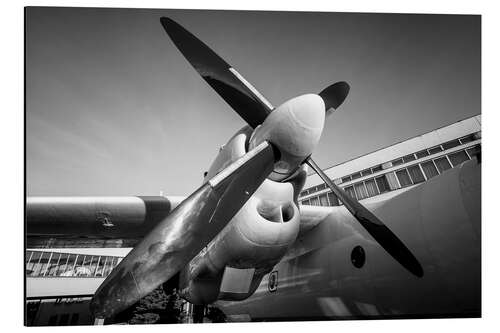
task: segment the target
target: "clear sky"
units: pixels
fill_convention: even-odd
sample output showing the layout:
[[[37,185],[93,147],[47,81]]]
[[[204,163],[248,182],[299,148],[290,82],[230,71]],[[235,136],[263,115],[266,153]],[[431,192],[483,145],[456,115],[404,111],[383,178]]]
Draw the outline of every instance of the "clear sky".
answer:
[[[220,146],[245,123],[196,73],[169,39],[158,21],[161,16],[171,17],[203,40],[236,69],[276,106],[297,95],[320,91],[333,82],[344,80],[351,84],[351,92],[343,106],[328,118],[321,141],[313,156],[322,167],[327,167],[481,112],[480,16],[265,12],[50,8],[28,8],[26,18],[26,181],[28,195],[158,195],[160,190],[169,195],[187,195],[197,188]]]

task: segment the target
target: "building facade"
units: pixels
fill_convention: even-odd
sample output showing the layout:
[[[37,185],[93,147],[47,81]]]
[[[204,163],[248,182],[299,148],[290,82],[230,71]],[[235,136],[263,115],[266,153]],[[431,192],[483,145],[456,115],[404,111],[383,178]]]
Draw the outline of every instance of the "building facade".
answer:
[[[477,115],[384,148],[331,167],[324,170],[327,175],[338,185],[354,198],[361,200],[378,196],[391,191],[395,191],[417,185],[434,177],[473,158],[481,158],[481,115]],[[337,206],[341,204],[336,197],[316,174],[311,174],[308,178],[303,190],[299,197],[299,203],[306,205],[329,206]]]
[[[87,254],[102,252],[108,254],[113,251],[118,252],[129,251],[124,249],[72,249],[50,250],[26,250],[26,311],[25,322],[27,326],[54,326],[77,325],[90,325],[94,323],[94,318],[90,315],[89,305],[91,298],[98,287],[123,258],[123,256],[98,254]]]

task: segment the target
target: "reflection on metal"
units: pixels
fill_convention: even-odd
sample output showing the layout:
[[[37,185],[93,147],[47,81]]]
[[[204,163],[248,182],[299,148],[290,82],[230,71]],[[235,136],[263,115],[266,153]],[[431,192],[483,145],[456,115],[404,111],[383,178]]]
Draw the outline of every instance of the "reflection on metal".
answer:
[[[275,159],[274,148],[265,141],[253,151],[231,165],[227,169],[231,172],[221,172],[225,177],[216,176],[215,180],[207,182],[185,200],[170,214],[162,221],[125,257],[106,279],[96,292],[91,302],[91,310],[96,317],[109,317],[123,310],[143,297],[181,270],[204,247],[220,232],[250,197],[246,193],[253,194],[272,170]]]

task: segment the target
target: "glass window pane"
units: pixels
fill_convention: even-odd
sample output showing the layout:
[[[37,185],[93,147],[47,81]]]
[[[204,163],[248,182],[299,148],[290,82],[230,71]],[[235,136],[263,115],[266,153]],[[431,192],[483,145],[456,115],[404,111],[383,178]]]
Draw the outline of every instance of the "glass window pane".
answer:
[[[371,197],[379,194],[376,184],[374,179],[370,179],[370,180],[365,181],[366,189],[367,187],[368,196]]]
[[[367,191],[363,182],[362,182],[354,185],[355,192],[357,196],[358,200],[360,200],[368,197],[368,195]]]
[[[305,190],[301,192],[301,195],[304,196],[308,194],[308,190]]]
[[[320,205],[323,206],[329,206],[328,199],[326,194],[322,194],[319,198],[320,202]]]
[[[373,173],[377,172],[382,170],[382,166],[380,165],[376,166],[372,168]]]
[[[303,202],[303,205],[310,205],[310,201],[308,198],[307,200],[303,200],[302,204]]]
[[[336,195],[331,192],[328,192],[327,194],[329,199],[330,205],[333,206],[338,206],[339,204],[338,197],[337,199]]]
[[[439,174],[433,162],[434,161],[427,161],[421,164],[421,165],[424,171],[426,177],[429,179],[438,175]]]
[[[59,276],[65,272],[66,265],[67,263],[69,258],[69,254],[65,253],[61,253],[61,257],[60,257],[58,266],[55,273],[56,276]]]
[[[467,152],[471,158],[480,154],[481,150],[481,145],[477,145],[471,148],[467,149]]]
[[[347,187],[344,189],[347,193],[348,194],[353,198],[356,199],[355,191],[354,190],[353,186],[348,186],[350,187]]]
[[[67,264],[65,265],[64,270],[60,275],[61,276],[69,277],[74,275],[73,267],[74,267],[77,255],[75,254],[68,254]]]
[[[415,184],[426,181],[421,170],[419,166],[418,165],[414,165],[407,168],[410,175],[412,182]]]
[[[34,276],[35,269],[37,269],[38,261],[40,260],[42,252],[38,251],[34,251],[30,261],[27,266],[26,273],[29,276]]]
[[[460,152],[453,153],[449,155],[448,156],[453,166],[454,167],[470,159],[465,151],[458,151]]]
[[[50,252],[43,252],[37,263],[35,265],[33,271],[32,276],[38,276],[43,275],[45,267],[47,266],[50,255]]]
[[[422,158],[429,155],[429,152],[427,150],[423,150],[416,153],[417,158]]]
[[[390,189],[393,190],[400,188],[394,172],[390,172],[390,173],[385,174],[385,176],[389,184]]]
[[[474,134],[469,134],[471,135],[468,135],[460,139],[460,142],[463,144],[473,141],[474,141]]]
[[[310,199],[310,204],[315,206],[319,206],[319,201],[318,197],[313,197],[311,198]]]
[[[442,146],[444,149],[445,150],[453,148],[460,145],[460,143],[458,139],[456,139],[447,142],[443,144],[442,145]]]
[[[371,169],[366,169],[362,171],[361,174],[363,176],[369,175],[372,174],[372,173]]]
[[[389,184],[385,176],[385,175],[376,178],[376,182],[378,186],[380,193],[388,192],[390,189]]]
[[[406,163],[411,161],[416,160],[416,158],[414,154],[411,154],[403,157],[403,161]]]
[[[403,159],[401,158],[397,159],[392,161],[392,165],[395,166],[403,164]]]
[[[441,157],[435,160],[434,161],[440,173],[441,173],[451,168],[451,166],[446,157]]]
[[[317,187],[317,191],[318,191],[322,190],[326,188],[326,184],[323,183],[323,184],[318,185]]]
[[[49,268],[46,274],[46,276],[55,276],[57,271],[58,265],[59,260],[60,262],[61,253],[53,253],[52,259],[51,259]]]
[[[401,186],[402,187],[404,187],[412,185],[412,183],[407,170],[406,169],[402,169],[397,171],[396,170],[396,174],[398,179]]]
[[[352,174],[351,177],[353,180],[361,177],[361,173],[359,172]]]
[[[431,155],[442,151],[442,150],[441,146],[438,146],[431,148],[428,150],[430,154]]]
[[[351,180],[351,177],[349,176],[345,177],[343,177],[342,180],[342,182],[347,182]]]
[[[97,266],[95,274],[95,276],[99,277],[103,276],[104,262],[105,264],[106,257],[104,256],[100,256],[98,260]]]

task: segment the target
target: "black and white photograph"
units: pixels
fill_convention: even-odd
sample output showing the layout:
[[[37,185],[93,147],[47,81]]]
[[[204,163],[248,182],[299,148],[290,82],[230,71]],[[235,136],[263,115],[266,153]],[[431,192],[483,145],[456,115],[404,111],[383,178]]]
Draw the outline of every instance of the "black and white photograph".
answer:
[[[52,326],[324,321],[355,320],[482,318],[482,139],[481,66],[482,15],[478,14],[176,9],[53,7],[24,7],[24,111],[25,121],[24,326]]]

